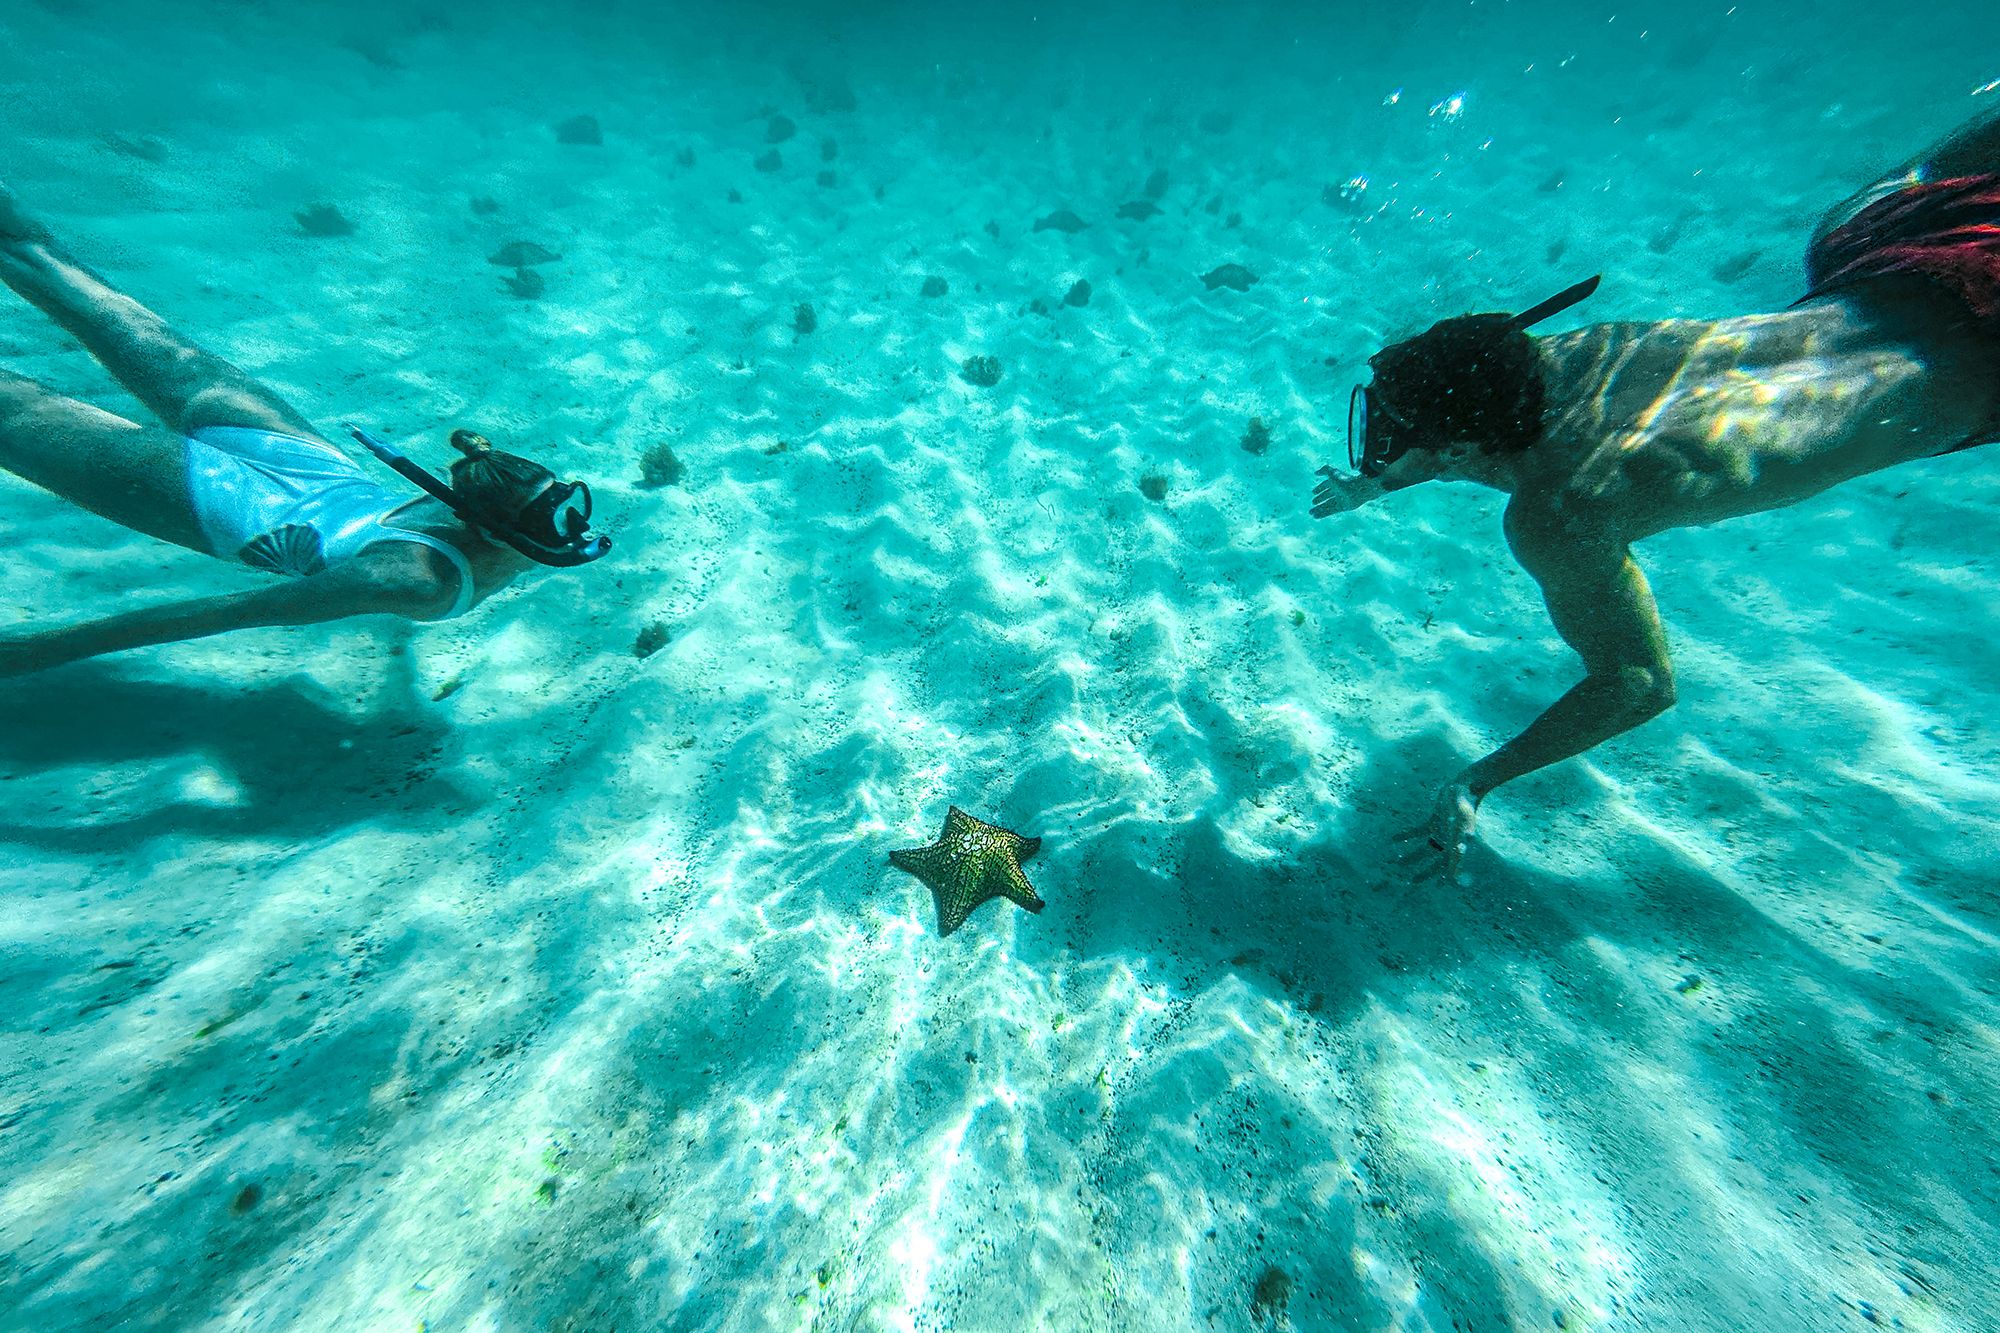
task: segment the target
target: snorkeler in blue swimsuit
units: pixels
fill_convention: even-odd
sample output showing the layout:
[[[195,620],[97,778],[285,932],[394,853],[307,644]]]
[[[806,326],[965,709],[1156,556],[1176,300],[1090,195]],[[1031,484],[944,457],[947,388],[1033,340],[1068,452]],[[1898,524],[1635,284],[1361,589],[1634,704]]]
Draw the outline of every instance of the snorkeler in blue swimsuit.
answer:
[[[61,395],[27,378],[0,369],[0,468],[124,526],[182,546],[290,577],[283,585],[147,608],[0,640],[0,675],[16,675],[110,652],[258,626],[302,625],[376,613],[429,621],[460,615],[535,564],[569,568],[599,558],[610,542],[589,530],[590,492],[461,429],[451,439],[459,454],[447,483],[357,427],[352,436],[423,494],[381,486],[264,385],[175,332],[162,319],[75,262],[0,184],[0,280],[71,334],[165,425],[147,427]]]

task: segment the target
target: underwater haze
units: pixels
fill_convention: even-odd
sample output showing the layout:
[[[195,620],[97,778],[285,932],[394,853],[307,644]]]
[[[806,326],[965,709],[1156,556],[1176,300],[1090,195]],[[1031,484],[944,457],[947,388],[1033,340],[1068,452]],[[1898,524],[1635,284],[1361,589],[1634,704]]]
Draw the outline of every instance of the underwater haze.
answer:
[[[1679,706],[1639,730],[1494,793],[1457,882],[1413,869],[1397,843],[1450,775],[1523,727],[1580,673],[1501,536],[1499,495],[1430,485],[1315,523],[1314,468],[1345,463],[1348,392],[1376,348],[1464,310],[1516,310],[1595,272],[1603,290],[1548,327],[1781,310],[1802,295],[1805,241],[1831,204],[2000,97],[2000,6],[1773,3],[1023,4],[355,4],[10,0],[0,7],[0,176],[82,261],[278,391],[334,438],[353,420],[439,467],[459,425],[591,482],[610,557],[526,580],[460,619],[252,630],[0,680],[0,1329],[545,1330],[2000,1330],[2000,449],[1978,449],[1853,480],[1794,507],[1640,543],[1678,666]],[[260,584],[261,574],[145,538],[0,476],[0,633]],[[888,854],[934,841],[951,806],[1042,843],[1023,867],[1045,910],[996,899],[941,936],[931,893]],[[127,416],[142,412],[65,333],[0,292],[0,366]],[[554,259],[489,263],[515,241]]]

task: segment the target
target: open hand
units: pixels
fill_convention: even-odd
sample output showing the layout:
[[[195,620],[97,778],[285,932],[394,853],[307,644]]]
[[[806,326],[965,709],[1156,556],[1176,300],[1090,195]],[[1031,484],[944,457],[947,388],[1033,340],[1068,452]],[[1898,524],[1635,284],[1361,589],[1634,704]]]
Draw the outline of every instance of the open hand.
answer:
[[[1476,822],[1479,800],[1463,780],[1453,780],[1439,791],[1429,821],[1397,836],[1396,841],[1410,843],[1411,847],[1405,859],[1420,870],[1435,864],[1447,880],[1456,880],[1467,843],[1471,837]]]
[[[1338,472],[1332,466],[1321,466],[1315,474],[1324,479],[1315,485],[1312,497],[1311,516],[1317,519],[1349,511],[1366,502],[1379,488],[1372,480]]]

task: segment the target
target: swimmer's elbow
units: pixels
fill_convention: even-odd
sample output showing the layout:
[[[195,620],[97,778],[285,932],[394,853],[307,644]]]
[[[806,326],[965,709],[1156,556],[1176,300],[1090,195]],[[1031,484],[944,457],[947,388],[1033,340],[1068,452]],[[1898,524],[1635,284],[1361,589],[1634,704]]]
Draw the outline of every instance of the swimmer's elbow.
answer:
[[[442,558],[426,550],[424,559],[408,569],[383,579],[375,594],[375,610],[400,615],[417,620],[431,620],[444,616],[458,600],[462,575]]]
[[[458,601],[462,574],[442,556],[423,547],[412,551],[395,553],[396,558],[375,561],[366,555],[341,572],[324,577],[337,578],[342,572],[348,575],[329,599],[331,617],[391,614],[414,620],[431,620],[445,615]]]

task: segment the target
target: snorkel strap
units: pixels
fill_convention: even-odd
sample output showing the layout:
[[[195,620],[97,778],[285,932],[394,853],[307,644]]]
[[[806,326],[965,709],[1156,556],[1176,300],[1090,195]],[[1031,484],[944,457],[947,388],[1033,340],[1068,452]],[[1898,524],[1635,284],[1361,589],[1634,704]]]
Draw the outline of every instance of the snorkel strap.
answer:
[[[564,568],[579,566],[600,558],[611,549],[610,538],[601,534],[588,540],[562,547],[545,546],[508,527],[497,527],[473,514],[451,488],[433,473],[399,453],[386,443],[353,423],[346,423],[350,434],[379,460],[447,507],[456,517],[478,532],[499,540],[530,560],[553,567]]]

